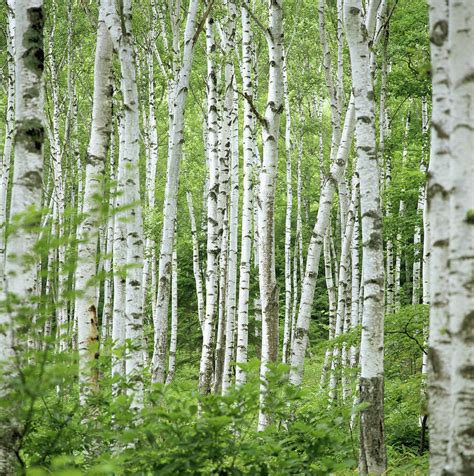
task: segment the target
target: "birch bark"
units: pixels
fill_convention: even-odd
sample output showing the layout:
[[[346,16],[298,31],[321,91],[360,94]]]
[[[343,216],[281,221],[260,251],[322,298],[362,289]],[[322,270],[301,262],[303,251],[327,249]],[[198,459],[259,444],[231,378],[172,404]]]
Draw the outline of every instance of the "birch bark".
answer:
[[[214,61],[214,54],[215,48],[213,19],[209,17],[206,22],[207,81],[207,126],[209,177],[207,204],[207,250],[206,273],[206,293],[205,314],[203,324],[203,339],[200,364],[199,383],[199,389],[201,393],[209,393],[211,388],[214,327],[217,310],[218,288],[218,268],[220,247],[218,231],[219,225],[217,205],[219,192],[218,130],[217,97],[217,79]]]
[[[291,316],[292,318],[291,309],[292,288],[291,273],[291,234],[292,212],[292,175],[291,152],[291,115],[289,97],[289,92],[287,68],[287,56],[288,52],[283,51],[284,57],[282,70],[285,113],[286,120],[285,123],[285,145],[286,167],[286,204],[285,227],[285,256],[284,260],[285,266],[284,272],[285,278],[285,313],[282,356],[282,363],[289,362],[291,345],[291,331],[292,327]]]
[[[260,409],[258,427],[262,431],[270,422],[265,408],[266,378],[268,371],[268,364],[277,360],[278,352],[278,287],[276,281],[275,264],[274,209],[278,156],[278,144],[280,117],[283,107],[283,78],[282,74],[283,60],[283,33],[282,0],[274,0],[269,5],[269,25],[268,29],[269,71],[268,96],[262,133],[263,147],[263,158],[260,176],[258,224],[259,232],[259,275],[260,293],[262,304],[262,350],[260,375],[262,382],[260,390]]]
[[[451,400],[450,433],[447,453],[448,459],[444,474],[456,475],[470,474],[474,473],[474,421],[472,417],[474,406],[474,350],[473,339],[474,317],[474,294],[473,287],[474,265],[474,196],[472,187],[474,182],[474,169],[472,155],[474,148],[474,59],[471,51],[466,51],[466,45],[472,45],[474,41],[474,3],[468,0],[449,1],[448,40],[448,64],[451,108],[450,147],[450,168],[449,177],[451,189],[449,200],[449,254],[448,303],[452,352],[451,359]]]
[[[358,169],[360,180],[362,240],[362,252],[363,256],[362,279],[364,290],[364,304],[362,320],[360,395],[360,402],[371,405],[361,412],[361,432],[359,470],[362,474],[383,474],[386,469],[386,457],[384,441],[383,397],[384,393],[383,340],[384,297],[382,219],[380,206],[379,179],[379,170],[376,154],[375,105],[369,59],[370,55],[368,42],[370,25],[366,28],[362,19],[362,5],[360,0],[347,0],[345,4],[345,24],[352,69],[353,91],[355,104]]]
[[[143,313],[142,266],[144,258],[144,240],[142,214],[140,199],[139,158],[139,111],[135,55],[133,47],[133,36],[131,28],[131,0],[124,0],[121,4],[114,0],[106,0],[106,23],[119,58],[122,76],[122,92],[124,108],[123,149],[122,159],[124,163],[123,169],[125,177],[124,201],[128,207],[126,213],[127,221],[126,228],[127,238],[126,242],[127,246],[126,256],[127,264],[125,308],[125,335],[131,346],[126,348],[125,370],[130,393],[132,397],[132,407],[140,409],[143,405],[143,378],[142,373],[143,363]]]
[[[91,131],[85,174],[83,206],[84,220],[79,224],[78,235],[79,242],[78,249],[78,263],[75,275],[75,286],[76,290],[75,309],[78,325],[78,346],[80,359],[79,374],[79,382],[84,387],[80,398],[84,401],[91,383],[93,389],[96,384],[91,377],[91,364],[98,356],[97,314],[96,303],[96,278],[97,244],[100,219],[101,200],[96,198],[104,196],[103,176],[110,137],[110,128],[112,113],[112,58],[113,48],[111,39],[105,23],[106,12],[105,7],[100,7],[94,70],[94,92]]]
[[[15,25],[15,106],[14,163],[10,211],[16,226],[10,230],[5,253],[5,290],[6,296],[13,308],[7,313],[4,307],[0,315],[0,325],[6,327],[6,332],[0,333],[0,363],[8,365],[14,357],[13,329],[18,317],[32,318],[35,310],[30,300],[35,291],[36,277],[35,252],[34,247],[37,237],[37,227],[40,223],[41,216],[37,206],[41,204],[42,196],[43,155],[42,150],[44,139],[43,108],[43,77],[44,61],[43,38],[43,2],[39,0],[16,0],[14,7]],[[0,425],[0,474],[14,474],[15,451],[17,436],[16,424],[13,421]],[[6,390],[2,385],[0,392],[3,398]]]
[[[193,272],[195,280],[198,310],[198,318],[201,329],[202,330],[204,322],[204,310],[205,312],[204,294],[199,256],[199,245],[197,237],[197,233],[196,222],[191,192],[188,191],[186,195],[191,225],[191,232],[193,251]]]
[[[5,251],[6,240],[5,232],[8,219],[7,200],[7,195],[10,171],[10,166],[13,146],[13,142],[15,114],[15,18],[14,14],[15,4],[15,0],[7,0],[7,90],[6,123],[5,138],[2,157],[0,164],[0,291],[3,290],[4,283]]]
[[[252,238],[253,192],[253,187],[255,156],[255,133],[253,113],[249,101],[245,99],[243,117],[243,192],[242,217],[240,274],[239,287],[238,308],[236,366],[236,385],[243,385],[246,381],[246,371],[239,364],[247,364],[248,338],[248,319],[251,251]],[[243,94],[251,98],[253,94],[252,73],[252,36],[248,6],[249,0],[245,0],[247,5],[241,7],[242,35],[242,68]]]
[[[178,274],[177,253],[176,248],[173,250],[172,265],[172,278],[171,301],[171,323],[170,346],[168,364],[168,369],[166,379],[166,385],[169,385],[172,381],[174,377],[176,368],[177,336],[178,330]]]
[[[170,123],[167,174],[163,212],[163,224],[158,267],[158,288],[156,305],[154,349],[152,363],[152,382],[164,382],[165,374],[167,343],[168,313],[172,264],[171,265],[175,225],[177,213],[177,204],[179,173],[184,137],[184,112],[194,52],[196,27],[196,19],[199,2],[198,0],[190,0],[184,36],[183,59],[176,82],[176,89],[170,95],[169,99],[172,105],[173,116]]]
[[[432,75],[432,113],[430,159],[427,186],[427,216],[431,227],[430,238],[430,275],[437,278],[430,281],[430,313],[427,382],[430,436],[430,473],[434,476],[440,476],[446,463],[451,415],[445,410],[450,407],[451,379],[451,339],[448,310],[448,272],[449,230],[447,226],[449,205],[450,179],[448,172],[451,160],[449,139],[450,131],[450,104],[448,52],[449,12],[446,0],[431,0],[429,11]]]

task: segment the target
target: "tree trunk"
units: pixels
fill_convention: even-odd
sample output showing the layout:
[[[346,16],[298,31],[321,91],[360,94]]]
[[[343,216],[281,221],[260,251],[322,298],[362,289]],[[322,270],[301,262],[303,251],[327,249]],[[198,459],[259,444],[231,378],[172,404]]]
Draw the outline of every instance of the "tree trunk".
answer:
[[[166,385],[170,384],[174,378],[176,367],[177,338],[178,326],[178,278],[177,255],[176,246],[173,252],[172,267],[173,265],[172,274],[171,306],[171,325],[170,344],[168,366],[168,370],[166,380]]]
[[[369,59],[370,55],[367,35],[362,18],[362,5],[360,0],[345,0],[345,22],[352,69],[353,82],[352,87],[354,96],[356,113],[356,138],[360,181],[363,267],[362,265],[362,280],[364,288],[364,306],[362,319],[360,397],[360,402],[370,404],[361,413],[361,429],[359,470],[361,474],[383,474],[386,469],[386,456],[384,440],[384,408],[383,404],[384,386],[383,335],[384,313],[384,293],[382,220],[379,187],[379,170],[376,154],[375,105]]]
[[[177,206],[179,173],[184,137],[184,112],[189,83],[194,51],[197,13],[199,0],[190,0],[184,36],[184,43],[182,64],[175,82],[177,87],[172,88],[169,99],[172,106],[172,120],[170,124],[167,175],[163,212],[163,224],[158,267],[158,288],[156,306],[154,349],[152,363],[152,382],[165,382],[165,372],[167,345],[168,313],[170,292],[170,286],[172,267],[172,254],[177,213]]]
[[[13,142],[13,138],[15,123],[15,19],[14,14],[15,4],[15,0],[7,0],[7,90],[6,123],[5,138],[3,152],[0,165],[0,291],[3,291],[4,268],[5,264],[6,227],[8,220],[7,198]]]
[[[78,324],[78,344],[80,360],[79,375],[79,382],[83,387],[81,398],[85,399],[90,384],[95,385],[91,375],[90,365],[98,356],[98,346],[96,296],[96,280],[97,244],[101,213],[101,201],[96,198],[104,196],[103,177],[110,137],[110,127],[112,115],[112,58],[113,48],[110,35],[105,24],[105,6],[100,7],[94,73],[94,92],[91,131],[85,174],[83,208],[84,220],[80,223],[78,233],[78,262],[75,277],[75,285],[76,293],[75,308]]]
[[[246,364],[248,359],[248,320],[251,250],[252,238],[251,234],[253,206],[253,184],[256,155],[255,150],[256,146],[255,139],[254,117],[249,100],[245,100],[243,118],[243,192],[242,215],[241,248],[240,275],[238,305],[236,368],[236,385],[245,384],[247,375],[245,370],[238,364]],[[243,92],[248,97],[252,97],[253,92],[252,77],[252,35],[250,21],[250,16],[248,12],[248,0],[246,0],[247,5],[241,8],[242,28],[242,70]]]
[[[450,151],[450,169],[449,175],[451,190],[449,197],[449,282],[448,301],[452,352],[451,359],[451,404],[443,410],[451,409],[449,442],[447,451],[448,463],[444,474],[455,475],[466,475],[474,473],[474,421],[473,417],[474,403],[474,347],[473,343],[474,315],[474,296],[473,287],[474,265],[474,211],[473,194],[474,172],[472,155],[474,148],[473,108],[474,100],[474,59],[471,50],[466,48],[474,43],[474,3],[469,0],[450,1],[449,8],[449,40],[448,44],[449,58],[448,64],[451,106]],[[436,133],[441,132],[435,127]]]
[[[274,0],[269,5],[269,25],[267,38],[269,51],[269,70],[268,95],[264,121],[262,125],[263,159],[260,176],[258,224],[259,232],[259,275],[260,293],[262,304],[262,350],[260,375],[262,383],[260,390],[260,407],[258,427],[262,431],[270,422],[265,407],[266,379],[268,371],[268,364],[277,361],[279,339],[278,292],[275,271],[274,207],[278,157],[278,144],[280,117],[283,107],[283,77],[282,73],[283,61],[283,33],[282,0]]]
[[[17,220],[17,224],[8,237],[5,254],[5,295],[9,303],[8,313],[4,311],[0,315],[0,326],[7,328],[0,335],[0,363],[7,365],[14,360],[14,349],[20,342],[13,342],[14,328],[21,323],[15,321],[19,318],[33,320],[35,307],[31,305],[31,298],[34,294],[36,281],[36,259],[34,246],[37,238],[37,227],[41,222],[40,206],[42,198],[43,155],[42,150],[44,139],[43,108],[43,86],[42,82],[44,65],[43,36],[43,5],[41,0],[16,0],[14,12],[15,22],[15,101],[14,166],[10,206],[11,216]],[[5,419],[0,426],[0,474],[14,474],[15,449],[19,433],[12,419],[8,424]],[[1,385],[0,394],[3,400],[8,389]]]

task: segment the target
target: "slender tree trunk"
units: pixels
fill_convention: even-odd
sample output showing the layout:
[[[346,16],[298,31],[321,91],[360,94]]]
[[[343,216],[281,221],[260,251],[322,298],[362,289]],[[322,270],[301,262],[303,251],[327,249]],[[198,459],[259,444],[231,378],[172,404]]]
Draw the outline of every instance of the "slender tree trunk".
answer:
[[[196,221],[194,211],[191,192],[188,191],[186,195],[191,225],[191,233],[193,249],[193,272],[195,280],[197,298],[198,312],[198,318],[201,329],[203,328],[205,307],[204,300],[204,295],[200,262],[199,257],[199,245],[197,237]]]
[[[336,319],[334,337],[339,337],[343,332],[346,312],[348,292],[348,278],[350,275],[350,263],[352,236],[357,208],[359,188],[357,173],[356,171],[353,177],[351,206],[348,212],[344,236],[341,249],[341,253],[338,276],[338,283],[337,302]],[[341,363],[339,358],[340,352],[340,344],[335,344],[333,351],[331,366],[330,393],[330,399],[334,401],[336,397],[337,375],[339,371],[338,367]]]
[[[422,240],[421,226],[416,222],[414,234],[414,249],[413,274],[412,305],[420,304],[419,303],[422,296],[421,275],[421,266],[423,254],[422,251]],[[420,171],[424,176],[426,173],[426,147],[428,131],[428,117],[426,97],[422,97],[422,155],[420,165]],[[418,217],[423,220],[425,203],[425,180],[422,181],[424,182],[420,185],[418,193],[417,212]]]
[[[119,351],[117,355],[113,355],[112,362],[112,376],[117,378],[125,376],[125,361],[123,357],[125,342],[125,320],[126,278],[127,251],[126,250],[126,217],[123,208],[125,204],[124,190],[126,185],[123,155],[124,151],[124,124],[123,117],[120,116],[118,121],[119,139],[119,150],[117,180],[117,186],[115,202],[114,223],[113,254],[113,289],[112,338],[114,348]]]
[[[395,311],[399,311],[401,306],[401,278],[402,236],[400,230],[398,230],[396,238],[396,248],[394,280],[394,294],[395,306],[394,304]],[[410,125],[410,115],[407,114],[405,125],[403,148],[402,155],[402,168],[406,162],[408,148],[407,147],[408,136]],[[400,219],[405,215],[405,203],[404,198],[405,190],[401,189],[401,197],[399,205],[399,211],[398,215]]]
[[[158,287],[156,307],[154,349],[152,363],[152,382],[164,382],[167,345],[168,313],[172,264],[171,265],[175,225],[177,214],[177,206],[179,173],[184,137],[184,112],[189,83],[194,51],[196,27],[196,19],[199,2],[198,0],[190,0],[185,29],[182,65],[176,80],[176,85],[169,99],[173,105],[173,115],[170,124],[170,131],[167,170],[167,177],[163,213],[163,225],[158,268]]]
[[[113,305],[114,294],[113,285],[113,257],[114,235],[114,224],[115,220],[114,211],[115,196],[116,192],[115,179],[115,138],[116,136],[113,122],[112,122],[110,143],[108,176],[109,182],[109,192],[108,215],[106,229],[106,255],[104,259],[104,264],[103,268],[105,276],[104,279],[104,289],[102,317],[101,339],[104,341],[111,336]]]
[[[383,474],[386,469],[386,456],[384,438],[384,408],[383,404],[384,392],[383,332],[384,316],[384,291],[382,222],[379,187],[379,170],[376,154],[375,105],[369,59],[370,55],[367,34],[364,34],[364,24],[362,18],[362,5],[360,0],[345,0],[345,25],[351,60],[353,83],[352,87],[354,96],[356,113],[356,130],[358,161],[358,169],[360,177],[362,240],[363,265],[362,270],[362,280],[364,287],[364,306],[362,320],[360,393],[360,402],[370,404],[361,413],[361,430],[359,470],[361,474]]]
[[[282,67],[284,92],[285,115],[286,119],[285,124],[285,143],[286,165],[286,204],[285,227],[285,301],[285,315],[283,341],[282,362],[285,363],[289,362],[291,345],[291,331],[292,327],[291,316],[292,318],[291,309],[292,288],[291,273],[291,235],[292,213],[292,203],[293,199],[292,184],[291,144],[291,115],[289,97],[289,91],[287,69],[287,56],[288,52],[284,52],[283,69]]]
[[[217,79],[213,55],[215,48],[213,18],[207,18],[206,25],[207,62],[208,73],[207,80],[207,116],[209,168],[209,181],[207,203],[207,249],[206,272],[206,293],[205,314],[203,324],[203,340],[200,364],[199,383],[199,389],[201,393],[209,393],[211,388],[214,329],[217,311],[218,299],[218,268],[220,248],[219,243],[219,225],[217,204],[219,192],[218,128],[217,99]]]
[[[246,381],[246,371],[238,365],[247,363],[248,357],[248,320],[249,298],[252,232],[253,186],[255,155],[255,123],[249,100],[245,100],[243,118],[243,192],[242,215],[241,248],[240,275],[238,305],[236,368],[236,385],[243,385]],[[242,69],[243,91],[246,96],[251,97],[253,93],[252,76],[252,38],[250,20],[250,16],[248,12],[248,0],[246,0],[246,6],[241,7],[242,29]]]
[[[324,256],[325,276],[326,285],[328,296],[329,331],[328,340],[330,342],[334,338],[336,321],[336,317],[337,299],[334,281],[333,269],[332,264],[331,247],[330,243],[331,237],[330,229],[331,225],[330,224],[324,238],[323,249]],[[326,375],[331,367],[331,357],[332,353],[330,345],[326,350],[320,381],[321,388],[323,388],[325,383]]]
[[[96,305],[96,285],[97,241],[101,214],[100,209],[101,201],[96,199],[104,195],[103,176],[110,137],[110,127],[112,115],[112,58],[113,48],[110,35],[105,24],[105,7],[100,7],[94,73],[94,92],[91,131],[85,176],[83,209],[84,219],[79,225],[78,236],[79,241],[78,250],[78,263],[75,275],[75,283],[76,293],[75,308],[78,324],[78,345],[80,358],[79,381],[83,388],[81,396],[84,401],[89,385],[96,386],[95,377],[91,378],[91,364],[98,356],[97,312]]]
[[[278,144],[280,117],[283,106],[283,77],[282,72],[283,64],[283,33],[282,0],[274,0],[269,5],[269,26],[268,31],[269,65],[269,76],[268,95],[264,123],[262,129],[263,153],[263,159],[260,177],[258,224],[259,232],[259,275],[260,293],[262,304],[262,348],[260,376],[262,381],[260,392],[260,407],[258,427],[262,431],[270,422],[265,407],[266,379],[269,363],[276,362],[278,354],[279,325],[278,306],[278,289],[275,272],[274,206],[278,157]]]
[[[172,274],[171,305],[171,325],[170,344],[168,366],[168,370],[166,380],[167,385],[171,383],[174,377],[176,368],[177,337],[178,327],[178,276],[177,255],[176,246],[173,252],[172,267],[173,265]]]
[[[360,323],[359,319],[360,307],[361,309],[360,294],[361,289],[360,282],[359,244],[360,224],[358,210],[355,215],[354,229],[353,231],[351,253],[351,264],[352,268],[351,273],[352,282],[351,285],[351,291],[352,295],[351,300],[351,329],[356,328]],[[358,347],[352,344],[350,351],[350,366],[354,369],[357,365]]]
[[[223,382],[222,391],[224,395],[232,385],[233,372],[233,367],[231,364],[235,359],[235,325],[237,281],[238,227],[239,187],[239,155],[238,132],[238,100],[237,93],[234,92],[234,96],[232,116],[231,131],[232,135],[231,142],[231,189],[230,198],[229,241],[228,264],[226,306],[226,340],[223,373]]]
[[[4,285],[3,281],[4,277],[6,235],[5,237],[6,226],[8,221],[7,196],[10,172],[10,166],[12,153],[15,122],[15,18],[14,14],[15,4],[15,0],[7,0],[7,103],[5,139],[3,149],[3,153],[0,164],[0,291],[2,291]]]

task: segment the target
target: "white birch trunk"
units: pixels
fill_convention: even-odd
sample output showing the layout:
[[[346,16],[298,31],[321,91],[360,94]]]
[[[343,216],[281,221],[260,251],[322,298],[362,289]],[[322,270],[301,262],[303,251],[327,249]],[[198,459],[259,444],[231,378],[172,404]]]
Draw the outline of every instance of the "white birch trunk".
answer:
[[[329,317],[328,321],[329,331],[328,340],[331,341],[334,337],[336,320],[337,298],[335,289],[332,262],[330,240],[330,224],[324,238],[323,249],[324,256],[325,278],[326,285],[328,296],[328,311]],[[320,381],[320,386],[322,390],[325,383],[326,375],[331,366],[331,357],[332,353],[330,345],[326,350]]]
[[[348,290],[348,278],[350,275],[350,262],[352,237],[358,200],[359,188],[357,172],[355,171],[352,182],[352,196],[350,208],[348,212],[346,225],[342,244],[338,276],[337,308],[336,313],[336,319],[334,337],[337,338],[343,333],[346,313]],[[334,346],[331,364],[330,390],[329,395],[331,401],[335,400],[336,396],[336,388],[338,380],[338,367],[341,363],[339,358],[340,352],[340,344]]]
[[[196,19],[199,1],[191,0],[189,4],[184,36],[184,43],[182,64],[176,82],[176,86],[170,94],[170,100],[173,107],[173,115],[170,130],[167,170],[167,176],[163,212],[163,224],[158,267],[158,288],[156,305],[154,349],[152,363],[152,382],[164,382],[167,346],[168,313],[170,293],[170,287],[172,264],[172,254],[177,213],[177,206],[179,173],[184,137],[184,112],[193,58],[195,41]]]
[[[14,356],[13,328],[18,324],[14,321],[19,317],[33,318],[35,309],[30,306],[31,298],[34,294],[36,282],[36,262],[34,246],[37,238],[37,232],[31,232],[31,223],[39,225],[41,217],[38,209],[42,199],[43,156],[42,149],[44,138],[43,109],[43,88],[42,84],[43,70],[43,4],[41,0],[17,0],[14,6],[15,26],[15,112],[14,165],[10,207],[11,216],[18,219],[18,226],[8,237],[5,254],[5,295],[12,297],[16,300],[9,300],[12,305],[8,313],[4,312],[0,313],[0,325],[6,327],[5,332],[0,333],[0,363],[7,365]],[[18,433],[14,421],[0,425],[0,474],[14,474],[15,455],[13,451]],[[6,389],[2,385],[0,392],[3,399]],[[14,301],[18,306],[13,306]]]
[[[79,225],[78,234],[79,243],[78,248],[78,262],[75,275],[75,287],[76,291],[75,310],[78,328],[79,370],[79,382],[83,387],[81,398],[85,399],[90,386],[94,389],[96,385],[95,376],[91,377],[91,364],[98,356],[97,312],[96,305],[96,282],[97,242],[101,215],[100,210],[101,204],[96,197],[102,197],[104,192],[103,183],[103,176],[110,137],[110,128],[112,113],[112,58],[113,48],[111,39],[105,23],[105,8],[101,6],[99,14],[95,63],[94,68],[94,92],[91,131],[85,175],[83,207],[84,219]]]
[[[420,298],[422,295],[421,276],[422,248],[421,240],[422,236],[421,231],[421,226],[416,222],[414,233],[414,249],[413,272],[412,304],[415,305],[420,303]],[[426,146],[428,130],[428,117],[426,97],[422,97],[422,155],[420,165],[420,171],[424,176],[426,173]],[[418,193],[417,214],[419,218],[424,216],[425,198],[425,184],[423,179],[423,183],[420,185]]]
[[[362,5],[360,0],[345,0],[345,23],[352,68],[352,87],[354,96],[356,113],[356,136],[360,182],[363,267],[362,268],[362,280],[364,288],[364,306],[362,319],[360,397],[360,402],[371,405],[361,412],[361,430],[359,470],[361,474],[383,474],[386,469],[386,456],[384,440],[383,396],[384,392],[383,328],[384,318],[384,280],[382,222],[379,187],[379,169],[376,155],[375,104],[370,67],[368,38],[362,18]]]
[[[241,241],[241,252],[238,305],[236,368],[236,385],[243,385],[246,381],[246,371],[238,364],[246,364],[248,359],[248,318],[251,256],[253,201],[253,180],[255,159],[255,134],[253,113],[249,101],[245,99],[243,118],[243,186],[242,220]],[[243,93],[251,98],[253,93],[252,74],[252,35],[250,21],[250,16],[248,12],[248,0],[246,0],[247,7],[241,7],[242,35],[242,71]]]
[[[7,0],[7,96],[5,134],[5,140],[0,165],[0,291],[3,291],[3,285],[5,261],[5,252],[6,238],[5,233],[8,220],[7,201],[7,196],[9,180],[11,159],[13,146],[13,139],[15,123],[15,37],[15,19],[14,14],[15,4],[15,0]]]
[[[171,325],[170,344],[167,375],[165,385],[169,385],[172,381],[174,377],[176,368],[177,336],[178,328],[178,276],[177,255],[176,246],[173,251],[172,266],[171,303]]]
[[[282,356],[282,362],[286,364],[289,360],[291,345],[291,334],[292,324],[291,320],[292,316],[291,311],[292,285],[291,274],[291,233],[293,192],[292,191],[292,175],[291,152],[291,115],[289,97],[289,93],[287,69],[287,56],[288,52],[284,53],[283,66],[282,70],[283,76],[284,100],[286,121],[285,122],[285,145],[286,167],[286,204],[285,227],[285,256],[284,260],[285,266],[284,272],[285,278],[285,313]]]
[[[202,280],[201,267],[199,257],[199,245],[197,235],[196,221],[194,211],[191,192],[186,193],[189,215],[190,215],[192,244],[193,248],[193,271],[195,282],[197,299],[198,313],[198,320],[202,331],[204,320],[204,310],[205,312],[204,293]]]
[[[451,339],[448,310],[448,259],[449,237],[449,207],[450,179],[448,172],[451,163],[449,139],[451,102],[450,104],[448,52],[448,26],[449,14],[447,2],[443,0],[430,0],[429,18],[430,25],[432,74],[432,110],[430,159],[427,186],[427,216],[431,227],[430,240],[430,274],[433,278],[430,284],[430,317],[428,363],[428,382],[427,380],[430,436],[430,475],[439,476],[443,474],[447,456],[448,443],[451,415],[446,409],[450,408],[451,378]]]
[[[140,409],[143,405],[143,381],[142,371],[144,362],[143,357],[143,284],[142,268],[144,257],[144,240],[139,178],[139,111],[135,56],[133,48],[133,37],[131,29],[131,2],[127,0],[119,4],[114,0],[107,0],[107,9],[106,22],[119,57],[122,76],[122,92],[124,107],[123,151],[124,171],[126,186],[124,192],[124,201],[129,208],[126,210],[127,224],[127,251],[126,255],[127,263],[125,310],[125,335],[132,345],[127,349],[125,364],[126,377],[132,399],[132,407]]]
[[[402,237],[401,232],[398,230],[396,238],[396,253],[395,260],[394,283],[394,297],[395,303],[394,305],[395,311],[399,311],[401,306],[401,259]],[[408,136],[410,125],[410,116],[408,112],[406,119],[402,155],[402,169],[406,161],[408,151],[407,146]],[[399,218],[403,217],[405,210],[405,202],[403,196],[406,190],[402,189],[401,192],[401,197],[399,205],[399,212],[398,214]]]
[[[352,280],[351,287],[351,291],[352,295],[351,300],[351,329],[356,328],[360,323],[359,319],[360,307],[361,307],[360,302],[360,262],[359,243],[360,225],[359,214],[357,211],[355,218],[351,249],[351,267],[352,265],[351,276]],[[350,366],[354,369],[357,365],[357,361],[358,347],[353,345],[350,349]]]
[[[114,293],[113,286],[113,257],[114,235],[114,221],[115,223],[114,209],[116,186],[112,185],[115,181],[115,134],[113,122],[112,123],[110,141],[108,179],[110,184],[109,189],[108,215],[106,229],[106,254],[104,258],[104,271],[105,275],[104,282],[104,289],[102,317],[101,339],[104,343],[106,339],[111,337],[113,306]]]
[[[262,303],[262,347],[260,377],[262,382],[260,390],[260,409],[258,427],[262,431],[270,422],[265,409],[266,378],[269,363],[276,362],[278,354],[279,325],[278,306],[278,289],[275,272],[274,206],[278,158],[278,145],[280,118],[283,104],[283,77],[282,73],[283,61],[283,33],[282,0],[274,0],[269,5],[269,25],[268,29],[269,69],[268,95],[264,123],[262,128],[263,158],[260,174],[260,181],[258,211],[259,245],[259,273],[260,295]]]
[[[209,181],[207,203],[207,249],[206,272],[206,293],[205,314],[203,324],[203,339],[200,364],[199,383],[199,389],[201,393],[209,393],[211,385],[214,328],[217,311],[218,297],[218,268],[220,247],[218,231],[219,223],[217,206],[219,191],[218,127],[217,102],[217,80],[213,55],[215,47],[213,22],[211,18],[207,18],[206,25],[207,65],[208,70],[207,83],[207,127],[209,175]]]
[[[470,47],[474,42],[474,3],[468,0],[460,0],[449,2],[448,43],[449,58],[448,63],[451,106],[450,152],[449,175],[451,190],[449,200],[449,281],[448,302],[452,353],[451,358],[451,404],[446,409],[451,408],[449,442],[447,450],[448,459],[444,474],[465,475],[474,473],[474,421],[473,417],[474,403],[474,349],[473,340],[474,318],[474,293],[473,288],[474,266],[474,197],[473,193],[474,171],[472,154],[474,149],[474,59]]]
[[[239,155],[238,132],[238,100],[237,93],[234,92],[231,131],[232,135],[231,142],[231,180],[229,232],[228,268],[227,279],[226,302],[226,340],[223,373],[223,378],[222,393],[226,394],[232,383],[233,373],[233,367],[231,364],[235,359],[235,325],[237,281],[238,225],[239,191]]]
[[[115,202],[114,223],[113,252],[113,290],[112,337],[113,347],[119,351],[118,355],[114,355],[112,359],[112,376],[117,379],[125,377],[125,361],[123,357],[125,342],[125,318],[126,272],[127,257],[126,242],[126,236],[127,232],[125,211],[121,209],[125,204],[124,190],[126,186],[125,179],[126,177],[124,167],[125,163],[123,159],[124,147],[124,118],[120,116],[118,121],[119,139],[119,150],[117,180],[117,186]],[[114,390],[116,392],[118,387],[117,385]]]

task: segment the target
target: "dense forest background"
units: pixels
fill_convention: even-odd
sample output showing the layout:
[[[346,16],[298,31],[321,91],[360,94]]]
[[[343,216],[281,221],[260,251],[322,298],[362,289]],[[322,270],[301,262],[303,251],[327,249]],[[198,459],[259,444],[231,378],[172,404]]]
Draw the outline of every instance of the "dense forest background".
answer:
[[[427,474],[430,440],[426,382],[430,301],[426,196],[432,126],[432,78],[428,6],[425,0],[307,1],[142,0],[128,1],[45,0],[43,5],[44,69],[40,82],[26,93],[41,99],[44,129],[39,140],[43,161],[39,198],[15,218],[14,169],[23,135],[15,134],[14,96],[24,92],[15,71],[19,45],[27,45],[41,20],[21,38],[15,17],[25,0],[8,0],[0,4],[0,50],[1,250],[3,360],[0,390],[1,474],[354,474]],[[382,220],[372,225],[380,234],[383,265],[381,336],[363,315],[363,268],[374,265],[365,254],[363,200],[370,194],[360,154],[361,122],[358,82],[346,10],[360,6],[362,40],[371,56],[365,59],[371,97],[378,199]],[[359,387],[360,376],[380,357],[360,353],[362,327],[369,339],[382,339],[382,412]],[[7,249],[20,229],[35,236],[23,271],[34,283],[25,298],[12,288],[23,272],[8,273],[8,262],[21,252]],[[299,331],[305,290],[311,288],[306,332]],[[326,199],[329,219],[318,246],[315,225],[321,222]],[[369,408],[378,408],[381,427],[365,419]],[[308,269],[312,245],[320,248],[315,270]],[[355,91],[355,125],[348,127]],[[272,354],[272,330],[276,329],[277,357]],[[176,177],[176,207],[173,211],[172,177]],[[278,291],[267,298],[273,274]],[[334,198],[325,190],[334,181]],[[273,327],[264,327],[273,314]],[[429,474],[443,474],[433,466]]]

